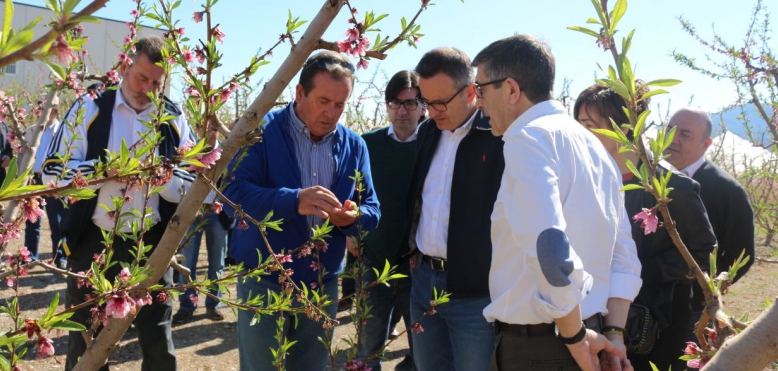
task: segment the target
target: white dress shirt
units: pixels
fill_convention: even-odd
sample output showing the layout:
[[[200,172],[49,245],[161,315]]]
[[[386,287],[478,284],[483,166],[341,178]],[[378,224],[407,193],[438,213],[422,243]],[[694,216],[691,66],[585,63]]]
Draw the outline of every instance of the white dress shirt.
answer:
[[[693,177],[697,170],[702,166],[705,161],[706,160],[704,155],[697,160],[683,169],[679,169],[682,173],[686,174],[689,178]]]
[[[94,173],[97,160],[86,160],[87,142],[87,128],[96,118],[99,111],[97,105],[85,97],[83,103],[76,103],[66,116],[68,122],[76,122],[79,106],[83,105],[83,122],[76,124],[73,131],[65,126],[57,135],[51,147],[53,153],[64,153],[69,147],[71,156],[65,168],[55,159],[52,165],[45,165],[42,177],[44,184],[59,179],[59,186],[65,186],[71,182],[75,173],[80,170],[84,176]],[[121,93],[117,88],[107,149],[114,153],[120,151],[122,139],[130,148],[141,139],[141,134],[150,131],[141,121],[151,121],[151,115],[157,108],[153,105],[139,114],[127,104]],[[124,203],[121,213],[130,213],[132,209],[138,210],[151,209],[145,216],[155,223],[159,222],[159,197],[163,197],[166,201],[178,203],[190,187],[196,176],[176,166],[173,170],[173,176],[160,193],[153,195],[145,202],[146,187],[130,189],[126,194],[132,198]],[[103,229],[113,230],[115,224],[102,204],[114,209],[112,197],[123,197],[122,189],[128,185],[114,181],[108,181],[89,187],[100,190],[97,199],[98,206],[91,217],[94,224]],[[188,140],[195,141],[191,129],[182,116],[169,122],[180,135],[179,147]],[[123,219],[120,229],[125,232],[131,231],[131,223],[141,218],[134,216]],[[213,195],[209,195],[208,203],[212,202]]]
[[[580,303],[583,319],[598,313],[607,314],[607,298],[616,297],[632,301],[641,287],[640,265],[624,205],[621,177],[616,164],[596,137],[568,116],[563,105],[555,101],[537,103],[515,120],[503,135],[505,169],[492,216],[492,262],[489,279],[492,303],[483,310],[487,320],[516,324],[552,323],[554,319],[567,315]],[[550,230],[556,238],[554,243],[541,243]]]
[[[407,143],[415,141],[417,139],[418,133],[419,125],[417,125],[412,134],[405,140],[401,140],[396,134],[396,133],[393,128],[393,125],[390,124],[388,130],[387,135],[394,140],[401,143]]]
[[[443,130],[429,168],[422,191],[422,207],[416,237],[416,243],[419,250],[425,255],[447,259],[448,226],[449,222],[453,173],[457,150],[460,143],[470,130],[477,111],[462,126],[453,131]]]

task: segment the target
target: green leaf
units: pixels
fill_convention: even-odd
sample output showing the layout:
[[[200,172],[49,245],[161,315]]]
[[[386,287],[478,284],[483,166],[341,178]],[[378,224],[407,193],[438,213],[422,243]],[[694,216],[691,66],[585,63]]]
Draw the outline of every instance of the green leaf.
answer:
[[[5,0],[5,14],[3,24],[1,37],[0,42],[3,46],[7,43],[9,35],[11,28],[13,16],[14,14],[13,1]]]
[[[642,176],[640,171],[636,168],[633,162],[629,160],[628,160],[625,162],[629,170],[642,182],[643,182],[643,176]]]
[[[61,321],[56,321],[49,324],[49,328],[56,329],[66,331],[83,331],[87,328],[85,326],[79,323],[73,321],[67,320],[59,320]]]
[[[644,86],[659,86],[668,87],[676,85],[681,83],[682,81],[681,80],[673,79],[656,79],[658,80],[653,80],[644,84]]]
[[[642,190],[644,189],[642,185],[636,184],[627,184],[622,187],[621,191],[625,191],[624,192],[632,190]]]
[[[64,80],[66,75],[66,71],[64,67],[56,63],[46,60],[44,61],[50,69],[54,76],[59,79]]]
[[[580,32],[594,37],[599,39],[601,35],[597,32],[592,30],[585,27],[577,26],[568,26],[567,29]]]
[[[657,90],[652,90],[646,94],[642,95],[638,101],[642,101],[656,95],[666,94],[670,92],[663,89],[655,89]]]
[[[628,36],[622,40],[622,49],[621,53],[623,54],[627,54],[631,46],[632,39],[635,31],[635,29],[631,30]]]
[[[627,8],[627,0],[617,0],[613,10],[612,10],[610,18],[611,18],[610,30],[612,34],[615,33],[615,28],[620,20],[626,12]]]
[[[586,23],[590,24],[594,24],[601,25],[601,24],[598,20],[593,18],[589,18]]]
[[[6,172],[9,176],[6,176],[0,188],[0,191],[4,191],[13,180],[13,174],[17,174],[17,158],[13,157],[11,160]]]
[[[638,119],[633,130],[633,135],[636,141],[640,140],[639,138],[641,134],[642,136],[644,125],[645,127],[645,122],[650,112],[650,110],[644,110],[638,117]]]
[[[630,144],[630,143],[627,139],[625,143],[623,132],[621,136],[620,135],[621,131],[615,132],[613,130],[607,129],[592,129],[593,132],[597,133],[615,141],[622,144]]]

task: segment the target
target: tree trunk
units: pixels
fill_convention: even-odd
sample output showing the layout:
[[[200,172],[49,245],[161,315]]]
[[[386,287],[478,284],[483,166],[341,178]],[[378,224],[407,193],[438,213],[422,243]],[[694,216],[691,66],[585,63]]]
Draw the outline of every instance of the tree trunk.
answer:
[[[343,6],[343,2],[336,0],[326,0],[323,6],[273,77],[265,86],[262,92],[247,110],[228,137],[222,144],[222,157],[212,169],[204,172],[212,179],[216,179],[240,148],[252,142],[253,131],[259,126],[263,117],[274,105],[277,98],[304,64],[307,58],[318,46],[321,37]],[[165,233],[155,250],[149,258],[147,263],[153,270],[151,276],[139,285],[138,289],[144,289],[158,282],[169,265],[170,261],[189,226],[194,221],[198,209],[211,189],[199,176],[179,205],[175,214],[167,225]],[[109,355],[118,345],[122,337],[135,317],[132,313],[122,319],[112,319],[87,350],[73,371],[95,370],[104,365]]]
[[[42,108],[42,112],[37,124],[30,127],[22,138],[22,153],[17,156],[17,174],[7,174],[8,177],[17,177],[33,165],[35,158],[35,153],[38,148],[44,127],[51,113],[52,106],[51,102],[59,93],[58,91],[50,90],[47,95],[46,101]],[[2,217],[4,222],[8,223],[12,221],[18,207],[18,200],[11,200],[6,207]],[[19,130],[25,132],[24,128],[19,127]],[[0,251],[4,251],[5,244]]]
[[[773,361],[778,359],[778,301],[774,301],[771,306],[743,331],[738,335],[727,340],[718,352],[701,371],[761,371]]]
[[[771,232],[767,232],[767,234],[763,243],[763,246],[770,246],[775,235],[775,231],[769,231]]]

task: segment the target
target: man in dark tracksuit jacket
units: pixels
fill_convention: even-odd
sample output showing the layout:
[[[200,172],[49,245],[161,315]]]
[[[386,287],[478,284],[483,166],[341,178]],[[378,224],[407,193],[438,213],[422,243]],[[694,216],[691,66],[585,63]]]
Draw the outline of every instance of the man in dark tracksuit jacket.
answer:
[[[435,370],[480,371],[488,369],[494,341],[494,330],[481,313],[490,302],[488,279],[491,262],[491,215],[504,168],[501,137],[492,136],[488,118],[476,109],[476,98],[473,84],[474,74],[467,54],[453,48],[441,48],[427,52],[415,69],[420,76],[420,89],[430,117],[419,129],[417,144],[418,151],[407,204],[408,221],[400,252],[412,259],[411,322],[419,322],[423,330],[413,333],[414,359],[419,370]],[[434,291],[451,293],[450,302],[437,308],[437,315],[421,317],[429,310]]]
[[[97,162],[105,160],[105,151],[118,152],[123,141],[130,147],[137,143],[144,144],[142,137],[150,130],[142,121],[150,121],[157,108],[146,96],[146,92],[155,92],[164,85],[165,73],[163,68],[154,64],[162,60],[161,50],[166,44],[161,38],[152,36],[139,40],[136,44],[136,54],[131,56],[133,64],[122,64],[121,71],[123,79],[116,90],[106,90],[94,101],[84,97],[72,107],[65,120],[76,125],[63,125],[53,138],[51,147],[53,154],[43,165],[43,182],[56,181],[61,186],[71,183],[79,172],[85,176],[94,173]],[[152,246],[151,253],[163,235],[167,223],[173,215],[182,196],[190,188],[194,175],[174,165],[171,178],[162,186],[161,191],[145,200],[146,186],[127,188],[127,184],[113,180],[99,184],[96,197],[75,202],[66,212],[61,227],[65,240],[64,249],[68,259],[68,270],[75,272],[87,272],[105,249],[102,230],[114,230],[114,219],[133,210],[148,210],[144,219],[155,224],[143,234],[143,244]],[[141,370],[177,370],[177,365],[171,331],[172,300],[156,301],[137,307],[120,296],[121,301],[109,302],[104,311],[108,321],[114,309],[124,310],[127,306],[139,311],[134,321],[143,357]],[[165,114],[173,116],[171,120],[157,126],[157,132],[162,136],[157,151],[159,155],[171,159],[185,142],[195,140],[180,108],[165,98]],[[65,371],[73,369],[87,348],[83,332],[70,331]],[[67,308],[84,303],[93,289],[69,276],[67,284]],[[113,262],[134,263],[135,240],[114,238],[112,245]],[[92,317],[89,306],[76,311],[70,319],[85,325],[89,329],[93,321],[103,319]],[[131,222],[140,221],[137,217],[125,215],[116,228],[126,233],[131,234]],[[124,197],[125,202],[121,209],[108,211],[98,205],[113,207],[112,197]],[[122,268],[118,263],[106,270],[105,278],[112,282]],[[159,283],[166,287],[172,285],[172,269],[168,268]],[[64,165],[60,158],[66,152],[71,156]],[[83,122],[76,122],[78,111],[82,111]],[[109,370],[105,364],[100,370]]]

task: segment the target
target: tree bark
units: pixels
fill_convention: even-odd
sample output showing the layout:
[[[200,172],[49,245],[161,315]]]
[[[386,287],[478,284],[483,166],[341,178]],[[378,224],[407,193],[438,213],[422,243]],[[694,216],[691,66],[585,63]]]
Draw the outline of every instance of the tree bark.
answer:
[[[221,174],[238,149],[250,143],[265,114],[273,107],[277,97],[281,95],[284,89],[304,64],[308,56],[317,48],[319,40],[344,5],[341,1],[326,0],[322,8],[312,21],[302,37],[292,49],[290,55],[286,58],[273,77],[265,86],[263,90],[241,118],[226,140],[222,144],[222,157],[212,169],[204,172],[211,179],[217,178],[216,174]],[[153,272],[150,277],[139,285],[138,289],[144,289],[158,282],[170,263],[170,261],[189,226],[195,219],[198,209],[211,189],[201,176],[194,183],[179,205],[175,214],[167,225],[165,233],[155,250],[148,259],[147,265],[152,266]],[[109,355],[117,346],[122,337],[135,317],[132,313],[125,318],[111,320],[84,354],[74,371],[96,370],[105,363]]]
[[[713,358],[702,370],[707,371],[761,371],[773,361],[778,359],[778,300],[777,300],[740,334],[727,340]]]
[[[35,157],[35,153],[38,148],[44,127],[49,118],[52,108],[52,100],[59,95],[58,91],[52,89],[48,92],[46,100],[42,108],[42,112],[36,125],[32,125],[27,131],[20,127],[20,131],[25,131],[22,141],[23,144],[22,153],[17,156],[17,174],[6,174],[10,177],[17,177],[33,165]],[[15,214],[18,207],[18,200],[11,200],[6,207],[2,217],[4,222],[11,222]],[[4,251],[5,243],[0,250],[0,252]]]

